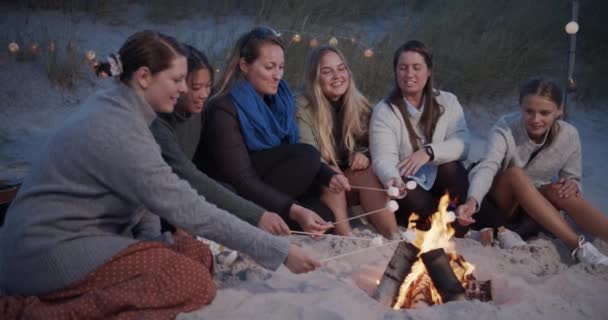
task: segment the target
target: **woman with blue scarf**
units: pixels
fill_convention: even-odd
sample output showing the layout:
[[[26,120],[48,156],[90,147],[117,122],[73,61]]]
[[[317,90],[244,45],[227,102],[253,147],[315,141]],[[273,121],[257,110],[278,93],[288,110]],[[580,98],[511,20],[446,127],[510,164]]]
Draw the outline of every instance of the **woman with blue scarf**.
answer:
[[[350,189],[347,179],[342,174],[337,174],[321,162],[319,152],[309,145],[298,143],[298,129],[295,119],[295,100],[287,84],[282,78],[284,70],[284,49],[282,41],[273,30],[266,28],[256,28],[239,38],[215,94],[211,99],[205,112],[202,139],[194,162],[209,175],[233,187],[237,193],[271,211],[279,213],[291,228],[316,233],[324,233],[330,226],[326,220],[333,220],[333,213],[320,201],[318,189],[321,184],[336,192]]]

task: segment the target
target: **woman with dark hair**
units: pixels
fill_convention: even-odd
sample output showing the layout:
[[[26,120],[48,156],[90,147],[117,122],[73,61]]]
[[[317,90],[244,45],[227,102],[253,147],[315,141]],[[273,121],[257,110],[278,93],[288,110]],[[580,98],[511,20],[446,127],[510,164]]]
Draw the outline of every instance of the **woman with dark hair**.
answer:
[[[406,223],[411,213],[416,212],[421,218],[417,225],[424,230],[428,225],[428,218],[436,211],[440,197],[448,191],[453,202],[461,203],[465,200],[468,186],[466,172],[460,161],[466,158],[469,141],[469,135],[462,108],[453,94],[435,89],[433,85],[433,60],[431,51],[421,42],[414,40],[401,45],[395,52],[393,62],[393,70],[395,78],[395,86],[391,93],[374,108],[370,125],[370,147],[373,169],[380,180],[387,188],[392,186],[404,189],[406,180],[415,180],[418,186],[404,198],[399,200],[400,208],[397,212],[397,220],[401,223]],[[456,224],[458,235],[462,235],[465,231]]]
[[[307,57],[304,72],[304,93],[298,99],[298,107],[297,118],[301,142],[313,145],[321,154],[322,160],[331,166],[334,171],[344,174],[353,185],[379,189],[383,186],[373,172],[370,161],[368,149],[368,126],[371,113],[371,106],[367,99],[359,92],[345,59],[341,52],[330,46],[320,46],[312,51]],[[367,212],[385,207],[389,199],[386,193],[368,189],[360,189],[337,193],[324,189],[321,198],[332,210],[337,220],[347,219],[349,202],[359,201]],[[386,209],[368,217],[378,232],[388,238],[392,237],[398,232],[394,214],[390,210]],[[336,224],[336,234],[349,235],[352,230],[348,221]]]
[[[187,92],[185,50],[171,37],[151,31],[142,31],[130,36],[110,62],[110,73],[121,77],[111,88],[95,94],[52,136],[34,163],[7,215],[0,237],[0,286],[5,293],[13,296],[0,297],[0,313],[3,319],[96,319],[120,317],[150,319],[173,319],[178,313],[191,311],[211,302],[216,294],[212,276],[213,260],[210,249],[182,232],[166,242],[153,240],[159,238],[159,217],[192,234],[207,238],[248,254],[264,267],[275,270],[283,263],[294,272],[310,271],[320,265],[299,248],[289,244],[287,239],[274,236],[260,230],[207,202],[185,181],[178,178],[163,159],[149,127],[158,112],[172,112],[179,96]]]
[[[327,165],[321,163],[319,152],[312,146],[298,143],[298,130],[295,119],[295,103],[293,95],[286,82],[282,80],[284,69],[284,52],[282,40],[270,28],[256,28],[240,37],[232,51],[223,75],[218,84],[218,88],[205,111],[202,141],[195,163],[213,178],[230,185],[242,196],[273,212],[280,214],[290,227],[314,233],[323,233],[331,226],[325,221],[333,219],[333,214],[319,199],[318,188],[322,185],[328,186],[334,193],[350,188],[345,177],[332,171]]]
[[[161,149],[163,158],[171,167],[174,173],[184,180],[188,181],[193,188],[208,201],[248,222],[253,225],[276,235],[284,235],[289,233],[289,228],[278,214],[267,211],[259,206],[237,195],[196,168],[192,161],[199,144],[202,126],[201,114],[211,90],[213,79],[213,69],[204,54],[192,46],[186,45],[188,66],[188,72],[186,79],[188,86],[188,92],[180,97],[172,113],[159,113],[157,119],[151,124],[151,130]],[[163,229],[173,229],[167,225],[163,219]]]
[[[585,263],[608,265],[608,258],[597,250],[593,245],[577,235],[562,217],[559,210],[565,211],[580,227],[608,242],[608,218],[584,199],[581,193],[582,163],[580,138],[575,127],[560,119],[562,112],[562,92],[554,82],[541,78],[533,78],[522,86],[519,97],[520,111],[503,116],[494,126],[488,142],[485,155],[480,163],[474,167],[470,174],[470,187],[467,201],[457,209],[458,216],[465,218],[475,217],[479,213],[484,214],[486,201],[498,208],[498,212],[508,219],[514,219],[515,213],[528,215],[536,222],[559,238],[572,250],[572,256]]]

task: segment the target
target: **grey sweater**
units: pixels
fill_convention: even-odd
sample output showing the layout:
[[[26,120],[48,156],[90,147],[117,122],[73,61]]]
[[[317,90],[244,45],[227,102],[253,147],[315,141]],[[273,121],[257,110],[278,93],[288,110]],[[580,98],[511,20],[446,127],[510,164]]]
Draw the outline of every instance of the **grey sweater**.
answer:
[[[559,130],[552,143],[548,146],[544,146],[530,162],[529,160],[532,154],[545,143],[536,144],[529,137],[524,126],[520,112],[504,115],[494,126],[487,142],[485,154],[482,160],[469,174],[470,185],[468,195],[480,203],[491,188],[494,177],[499,173],[511,167],[523,168],[533,182],[537,187],[551,182],[552,178],[556,177],[575,180],[581,191],[582,161],[580,140],[577,129],[566,122],[558,120]]]
[[[265,209],[239,196],[202,172],[192,163],[191,159],[200,139],[201,125],[201,115],[185,118],[173,113],[160,115],[152,124],[150,128],[157,142],[160,146],[163,158],[176,174],[181,178],[189,182],[194,189],[208,201],[246,221],[253,225],[257,225]],[[185,147],[192,151],[190,157],[186,152]]]
[[[202,129],[202,113],[185,115],[175,110],[173,113],[165,114],[159,114],[157,118],[164,120],[167,125],[171,128],[174,135],[179,146],[188,159],[192,160],[198,148]],[[154,129],[152,133],[156,136]]]
[[[0,285],[7,294],[33,295],[47,293],[67,286],[82,278],[128,246],[137,242],[133,235],[134,229],[150,211],[185,230],[223,244],[233,249],[246,253],[263,266],[270,269],[277,269],[286,257],[289,244],[287,239],[273,236],[254,227],[209,203],[183,180],[179,179],[161,157],[161,152],[149,128],[156,116],[151,107],[129,87],[118,82],[109,90],[103,91],[89,98],[81,109],[69,118],[63,126],[53,135],[32,165],[30,173],[7,214],[5,225],[0,230]]]

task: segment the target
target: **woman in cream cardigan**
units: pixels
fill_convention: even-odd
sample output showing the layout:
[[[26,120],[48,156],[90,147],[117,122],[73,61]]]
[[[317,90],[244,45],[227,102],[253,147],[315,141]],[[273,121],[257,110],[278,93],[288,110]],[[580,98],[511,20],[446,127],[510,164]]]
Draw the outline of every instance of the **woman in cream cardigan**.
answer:
[[[454,94],[434,89],[432,73],[433,69],[432,53],[423,43],[413,40],[402,45],[395,53],[393,63],[395,79],[395,87],[387,98],[378,103],[374,108],[370,125],[370,148],[373,168],[376,174],[385,187],[395,186],[405,190],[405,181],[414,180],[419,185],[404,198],[399,200],[400,208],[396,219],[401,223],[406,222],[413,211],[421,217],[417,227],[424,229],[430,215],[435,212],[440,197],[448,190],[452,200],[460,203],[466,199],[468,185],[466,171],[460,161],[467,157],[469,134],[462,108]],[[460,234],[464,233],[464,228],[457,228]]]

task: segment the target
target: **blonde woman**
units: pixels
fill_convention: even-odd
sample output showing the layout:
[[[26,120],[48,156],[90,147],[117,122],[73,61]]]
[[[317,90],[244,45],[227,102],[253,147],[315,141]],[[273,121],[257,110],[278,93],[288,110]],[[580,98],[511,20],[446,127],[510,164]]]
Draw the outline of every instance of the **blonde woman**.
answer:
[[[331,166],[333,170],[345,176],[355,186],[382,188],[381,183],[372,171],[368,149],[368,124],[371,112],[370,103],[357,89],[344,56],[336,49],[329,46],[321,46],[312,51],[307,58],[305,67],[304,92],[298,99],[297,119],[300,136],[300,142],[312,145],[319,150],[323,161]],[[354,189],[336,193],[323,188],[321,199],[333,212],[337,221],[347,218],[348,203],[358,199],[366,211],[376,210],[385,206],[388,199],[387,193],[362,189]],[[381,235],[389,238],[398,231],[394,215],[388,209],[368,217]],[[352,230],[348,221],[336,224],[336,233],[344,235],[350,234]]]
[[[313,233],[323,233],[332,226],[326,222],[332,219],[332,213],[320,200],[316,192],[321,184],[337,193],[349,187],[342,175],[338,175],[321,162],[319,152],[310,146],[298,142],[299,135],[295,119],[295,101],[287,83],[282,79],[284,70],[284,52],[282,40],[274,31],[268,28],[258,27],[241,36],[234,47],[226,68],[218,84],[218,88],[205,110],[204,119],[204,128],[198,153],[201,157],[195,160],[198,166],[210,176],[233,187],[238,194],[268,210],[280,214],[291,230],[298,229]]]

